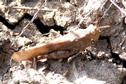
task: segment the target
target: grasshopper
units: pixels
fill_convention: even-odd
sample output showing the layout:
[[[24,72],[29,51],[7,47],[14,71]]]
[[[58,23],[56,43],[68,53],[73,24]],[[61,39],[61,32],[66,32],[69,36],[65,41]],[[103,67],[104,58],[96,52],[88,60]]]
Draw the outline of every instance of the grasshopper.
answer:
[[[55,39],[47,43],[44,43],[38,46],[33,47],[29,49],[22,50],[14,53],[13,54],[11,57],[11,59],[16,60],[14,61],[19,61],[28,60],[34,57],[39,56],[38,59],[43,58],[53,59],[57,59],[66,58],[74,54],[78,51],[80,51],[84,50],[93,43],[91,42],[93,41],[97,41],[99,38],[100,34],[99,29],[102,28],[106,28],[111,26],[105,26],[97,27],[91,24],[92,25],[90,25],[85,29],[78,29],[65,35]]]
[[[16,61],[30,60],[31,59],[34,57],[37,57],[37,59],[41,59],[45,58],[50,59],[60,59],[69,57],[80,51],[86,50],[85,49],[89,46],[91,46],[92,42],[93,41],[97,41],[99,39],[100,35],[99,29],[103,28],[107,28],[111,26],[108,25],[99,27],[97,27],[98,21],[98,16],[96,13],[96,25],[91,24],[85,29],[78,29],[74,31],[72,31],[65,35],[59,37],[47,43],[44,43],[38,46],[32,47],[29,49],[21,50],[17,52],[14,52],[11,57],[11,59],[15,60]]]

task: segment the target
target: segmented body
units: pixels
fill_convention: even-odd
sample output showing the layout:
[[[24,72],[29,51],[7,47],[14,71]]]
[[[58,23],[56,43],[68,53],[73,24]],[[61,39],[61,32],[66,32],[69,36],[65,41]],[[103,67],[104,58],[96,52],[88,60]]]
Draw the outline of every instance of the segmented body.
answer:
[[[92,44],[92,40],[94,41],[98,40],[98,39],[100,35],[99,30],[96,26],[92,25],[88,25],[90,26],[85,29],[78,29],[74,31],[70,32],[69,33],[65,35],[55,39],[47,43],[37,46],[33,47],[29,49],[19,51],[14,53],[11,57],[13,60],[17,61],[28,60],[34,57],[41,55],[40,58],[45,58],[56,59],[65,58],[70,56],[74,54],[78,51],[84,50],[89,46]]]

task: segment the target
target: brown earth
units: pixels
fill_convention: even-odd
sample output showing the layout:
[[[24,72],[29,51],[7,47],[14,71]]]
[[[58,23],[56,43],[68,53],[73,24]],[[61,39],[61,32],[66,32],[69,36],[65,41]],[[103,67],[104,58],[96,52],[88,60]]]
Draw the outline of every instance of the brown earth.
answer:
[[[53,84],[51,83],[58,84],[126,84],[126,44],[126,23],[125,19],[126,15],[125,8],[126,10],[126,4],[125,6],[126,1],[122,0],[115,0],[117,5],[123,9],[120,10],[110,2],[112,0],[62,0],[58,1],[58,0],[52,1],[54,0],[48,0],[43,6],[32,23],[23,31],[23,28],[27,25],[37,11],[40,7],[44,0],[2,0],[0,3],[0,80],[0,84]],[[112,27],[104,29],[100,29],[100,36],[99,40],[95,42],[84,51],[79,52],[77,56],[69,63],[67,63],[67,58],[65,59],[53,60],[55,59],[44,59],[37,62],[37,70],[34,69],[35,65],[27,61],[23,61],[19,63],[11,60],[11,56],[14,52],[29,48],[38,44],[42,43],[46,43],[55,39],[71,31],[73,31],[79,28],[83,29],[94,23],[96,18],[95,16],[97,10],[99,21],[98,26],[110,25]],[[18,36],[22,30],[22,35]]]

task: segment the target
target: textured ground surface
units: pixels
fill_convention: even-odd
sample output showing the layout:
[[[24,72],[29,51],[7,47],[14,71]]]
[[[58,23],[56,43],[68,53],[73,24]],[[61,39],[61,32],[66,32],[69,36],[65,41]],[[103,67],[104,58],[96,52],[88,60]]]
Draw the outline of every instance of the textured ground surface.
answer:
[[[44,1],[42,0],[1,0],[0,3],[0,84],[58,84],[114,84],[126,84],[126,26],[126,12],[123,13],[108,0],[71,0],[63,1],[65,0],[57,1],[49,0],[41,9],[38,14],[36,19],[27,27],[21,36],[16,39],[17,35],[22,31],[24,26],[30,21],[37,10]],[[10,56],[16,51],[27,48],[31,46],[34,46],[39,43],[45,43],[54,39],[70,31],[77,29],[79,24],[82,29],[95,22],[96,9],[99,9],[98,13],[99,17],[99,26],[110,25],[111,27],[107,29],[101,29],[101,35],[98,41],[96,41],[93,45],[88,47],[86,51],[82,51],[77,57],[73,59],[71,63],[67,63],[67,59],[59,60],[54,60],[50,59],[50,60],[45,59],[38,62],[37,65],[37,70],[32,68],[32,64],[25,61],[18,63],[14,61],[10,60]],[[126,8],[126,0],[117,0],[116,2],[124,11]]]

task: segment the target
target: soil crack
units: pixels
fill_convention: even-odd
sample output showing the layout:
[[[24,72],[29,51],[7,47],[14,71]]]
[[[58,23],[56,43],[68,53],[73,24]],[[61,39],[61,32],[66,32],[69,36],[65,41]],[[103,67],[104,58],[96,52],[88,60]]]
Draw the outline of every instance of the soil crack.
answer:
[[[43,33],[41,34],[47,33],[52,29],[57,30],[55,31],[60,31],[60,32],[62,35],[64,30],[66,30],[62,27],[55,24],[53,26],[49,26],[45,25],[41,22],[39,18],[38,18],[33,21],[33,25],[34,23],[35,25],[39,31],[39,32]],[[16,23],[15,24],[11,24],[2,16],[0,16],[0,22],[1,22],[8,27],[8,28],[12,30],[16,28],[16,26],[18,26],[22,20],[23,21],[25,19],[31,20],[33,16],[30,16],[32,15],[25,13],[27,14],[24,14],[22,18]]]

